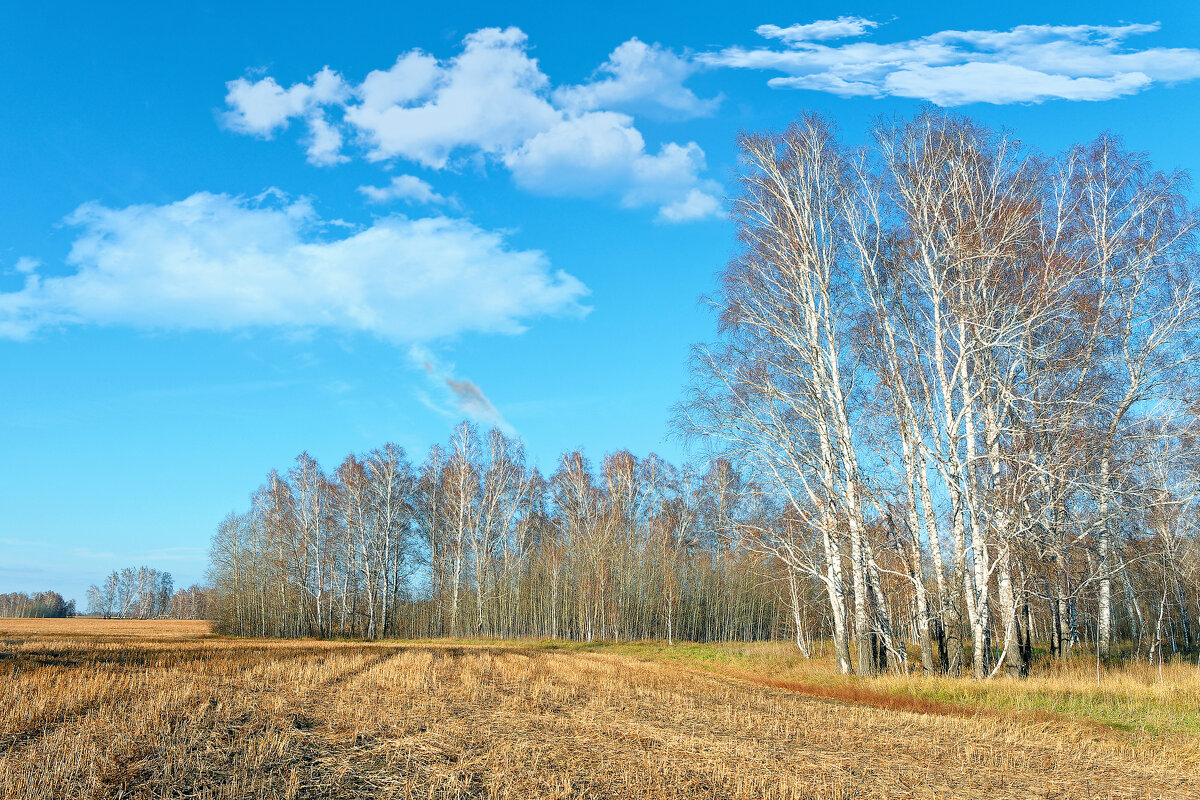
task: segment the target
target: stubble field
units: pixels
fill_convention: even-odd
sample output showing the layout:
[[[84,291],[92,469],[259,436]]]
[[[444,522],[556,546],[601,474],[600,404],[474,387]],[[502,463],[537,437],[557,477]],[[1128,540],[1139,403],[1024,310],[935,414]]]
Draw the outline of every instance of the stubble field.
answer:
[[[980,709],[945,703],[879,701],[883,693],[813,692],[767,675],[709,668],[613,648],[551,648],[537,644],[266,642],[207,637],[206,623],[77,620],[0,620],[0,798],[898,798],[922,797],[1001,798],[1194,798],[1200,796],[1200,746],[1192,732],[1138,733],[1060,714]]]

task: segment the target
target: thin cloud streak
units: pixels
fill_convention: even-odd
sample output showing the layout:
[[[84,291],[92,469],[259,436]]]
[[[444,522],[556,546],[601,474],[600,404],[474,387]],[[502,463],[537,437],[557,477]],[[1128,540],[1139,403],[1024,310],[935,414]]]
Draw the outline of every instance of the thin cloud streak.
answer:
[[[464,417],[476,422],[495,427],[510,435],[515,435],[515,429],[474,381],[454,375],[454,365],[442,364],[428,348],[416,344],[410,350],[410,360],[427,375],[430,388],[444,399],[440,404],[426,391],[417,391],[416,396],[423,405],[446,419],[460,419]]]

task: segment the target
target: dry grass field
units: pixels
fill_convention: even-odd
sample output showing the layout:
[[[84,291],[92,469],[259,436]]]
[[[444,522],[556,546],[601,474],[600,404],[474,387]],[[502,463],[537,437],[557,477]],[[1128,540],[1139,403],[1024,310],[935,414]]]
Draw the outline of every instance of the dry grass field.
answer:
[[[981,695],[940,698],[932,688],[899,677],[855,684],[819,680],[768,647],[745,653],[648,647],[552,648],[536,644],[356,643],[234,640],[208,637],[203,623],[0,619],[0,798],[919,798],[1194,798],[1200,796],[1200,746],[1185,717],[1168,729],[1113,727],[1083,716],[1017,707]],[[1113,683],[1116,701],[1144,714],[1154,691],[1149,675]],[[1163,683],[1165,709],[1189,703],[1197,682],[1181,669],[1164,676]],[[1068,691],[1062,678],[1036,692]]]

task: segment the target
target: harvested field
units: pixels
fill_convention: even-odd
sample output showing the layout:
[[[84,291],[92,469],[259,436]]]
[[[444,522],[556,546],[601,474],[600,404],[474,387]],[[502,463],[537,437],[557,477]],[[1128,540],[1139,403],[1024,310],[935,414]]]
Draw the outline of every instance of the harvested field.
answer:
[[[1186,798],[1200,797],[1200,748],[1192,735],[1148,738],[1086,722],[1012,714],[919,713],[821,698],[671,663],[598,650],[546,650],[533,645],[502,645],[249,641],[206,637],[196,623],[0,620],[0,796],[7,798],[576,798],[913,798],[917,797]]]

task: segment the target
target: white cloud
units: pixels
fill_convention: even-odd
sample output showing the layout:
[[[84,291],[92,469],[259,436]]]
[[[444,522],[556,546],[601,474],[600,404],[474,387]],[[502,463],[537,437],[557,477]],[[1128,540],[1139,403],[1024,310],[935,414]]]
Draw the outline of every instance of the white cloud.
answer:
[[[591,83],[555,89],[530,54],[526,35],[517,28],[485,28],[465,36],[461,53],[445,62],[417,49],[401,54],[389,69],[371,71],[359,85],[350,85],[328,67],[308,81],[285,89],[270,76],[251,82],[245,78],[229,82],[227,125],[236,131],[269,138],[294,118],[304,118],[309,124],[308,159],[321,166],[344,162],[343,141],[355,141],[368,161],[409,161],[435,170],[452,169],[468,159],[507,166],[517,184],[530,191],[557,196],[613,197],[630,207],[658,206],[660,220],[682,221],[711,215],[666,213],[666,207],[700,209],[693,193],[709,196],[708,206],[715,206],[715,182],[701,178],[705,155],[696,144],[665,143],[652,156],[632,117],[612,109],[684,118],[712,113],[720,98],[701,99],[682,84],[698,68],[694,62],[663,47],[631,39],[615,49]],[[392,187],[359,187],[372,203],[400,199],[416,202],[437,202],[431,188],[393,182]]]
[[[271,76],[252,82],[242,78],[227,82],[226,102],[230,109],[224,116],[225,124],[235,131],[270,139],[278,131],[287,127],[292,118],[304,118],[308,124],[307,161],[317,166],[330,166],[350,160],[340,153],[343,142],[342,132],[326,119],[323,107],[344,102],[350,89],[340,75],[326,66],[306,83],[297,83],[285,90]]]
[[[519,186],[539,193],[557,195],[595,196],[625,185],[631,180],[634,160],[645,156],[644,140],[626,115],[610,112],[592,112],[579,117],[564,119],[527,140],[523,145],[506,156],[505,162]]]
[[[712,195],[696,189],[692,189],[684,199],[664,206],[660,209],[660,215],[665,221],[678,222],[719,216],[723,215],[723,209],[719,200]]]
[[[19,273],[26,274],[32,274],[41,266],[41,262],[37,259],[26,257],[19,257],[13,268]]]
[[[252,82],[242,77],[227,83],[226,103],[231,108],[224,116],[225,123],[235,131],[269,138],[282,128],[286,128],[290,119],[307,116],[316,108],[342,101],[349,90],[340,75],[327,66],[311,77],[309,83],[297,83],[285,90],[271,76]]]
[[[385,203],[398,200],[417,205],[438,205],[450,202],[446,197],[434,191],[429,183],[415,176],[409,175],[401,175],[393,178],[388,185],[380,187],[366,185],[358,187],[358,191],[372,203]]]
[[[554,93],[554,99],[562,107],[574,112],[602,109],[636,111],[682,118],[706,116],[714,112],[721,102],[721,98],[702,99],[682,84],[699,68],[697,64],[657,44],[648,45],[633,37],[617,47],[597,72],[611,76],[580,85],[559,87]]]
[[[1158,24],[1084,25],[1065,26],[1023,25],[1004,31],[944,31],[909,40],[882,43],[859,41],[830,45],[819,40],[862,36],[878,24],[861,18],[844,18],[782,28],[766,24],[757,29],[762,36],[782,40],[787,48],[731,48],[699,57],[710,65],[783,72],[767,82],[772,87],[821,91],[841,96],[897,96],[927,100],[946,107],[978,102],[1000,104],[1051,100],[1108,100],[1142,91],[1157,82],[1187,81],[1200,77],[1200,50],[1187,48],[1150,48],[1136,51],[1125,44],[1130,37],[1157,32]]]
[[[755,30],[761,37],[778,39],[790,45],[806,42],[845,38],[851,38],[863,36],[872,29],[880,26],[879,22],[855,16],[841,16],[834,20],[820,20],[805,24],[796,24],[783,28],[769,24],[761,25]]]
[[[488,154],[502,154],[553,123],[560,115],[543,95],[550,82],[526,52],[526,34],[515,28],[499,29],[489,28],[465,36],[463,52],[435,72],[423,83],[406,75],[412,69],[428,70],[428,62],[422,59],[416,68],[404,66],[404,78],[387,83],[377,77],[375,83],[359,88],[363,103],[346,107],[346,118],[370,144],[369,157],[379,160],[399,157],[433,168],[444,168],[452,153],[462,147]],[[411,90],[420,84],[420,92]]]
[[[442,70],[435,58],[418,50],[400,55],[393,66],[387,70],[372,70],[354,92],[360,98],[363,109],[378,112],[393,106],[410,104],[427,98],[438,83]]]
[[[322,114],[316,113],[308,117],[309,135],[307,150],[307,158],[309,162],[317,166],[330,166],[349,161],[349,158],[341,153],[343,138],[340,130],[328,122]]]
[[[628,208],[649,205],[667,206],[687,201],[692,192],[709,196],[714,187],[698,177],[705,167],[703,151],[693,142],[683,146],[672,143],[664,145],[656,155],[647,154],[642,136],[633,126],[631,117],[613,112],[590,112],[577,117],[568,118],[530,140],[506,157],[505,162],[518,185],[541,194],[583,196],[617,195]],[[669,221],[685,221],[707,215],[665,217]],[[713,206],[718,206],[716,199],[711,197]]]
[[[577,279],[561,271],[553,271],[542,252],[511,249],[501,235],[446,216],[419,219],[391,216],[338,237],[325,236],[327,227],[306,200],[289,201],[277,193],[249,199],[200,192],[174,204],[110,208],[94,203],[81,206],[66,221],[81,230],[66,261],[76,271],[60,278],[28,274],[23,289],[0,294],[0,337],[25,338],[44,326],[67,324],[111,324],[160,329],[321,328],[368,332],[393,341],[424,341],[469,331],[518,333],[532,316],[587,313],[579,301],[588,291]]]
[[[898,96],[926,99],[943,107],[957,106],[975,102],[987,102],[997,104],[1024,102],[1039,102],[1051,98],[1074,100],[1104,100],[1141,91],[1151,82],[1143,73],[1127,73],[1105,78],[1073,77],[1044,73],[1014,64],[976,63],[937,67],[919,66],[895,72],[887,76],[884,84],[887,93]]]

